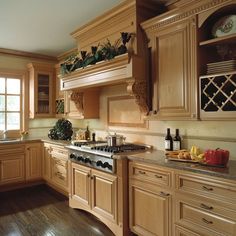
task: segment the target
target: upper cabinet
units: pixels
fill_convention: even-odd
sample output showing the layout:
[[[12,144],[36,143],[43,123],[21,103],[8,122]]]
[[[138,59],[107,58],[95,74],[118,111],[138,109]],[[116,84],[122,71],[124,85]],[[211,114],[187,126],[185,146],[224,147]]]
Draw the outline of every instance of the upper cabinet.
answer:
[[[146,33],[149,43],[150,53],[152,86],[151,90],[152,96],[152,108],[150,114],[150,118],[165,120],[223,119],[236,119],[236,113],[236,34],[235,30],[236,26],[236,3],[232,0],[213,1],[207,0],[200,1],[186,0],[180,0],[173,4],[173,8],[167,12],[150,20],[146,21],[141,24]]]
[[[226,120],[236,119],[236,1],[225,1],[225,3],[221,4],[199,14],[198,24],[199,40],[199,64],[200,76],[199,80],[200,102],[200,115],[201,119],[216,120],[221,119]]]
[[[29,99],[30,109],[30,118],[36,118],[53,117],[54,115],[54,93],[53,89],[54,81],[54,65],[52,64],[34,63],[30,63],[29,65],[28,63],[29,75],[29,86],[30,84],[29,91],[30,95]]]
[[[158,17],[144,23],[142,25],[146,32],[149,39],[150,55],[152,63],[153,98],[153,116],[158,119],[165,120],[174,120],[197,119],[197,71],[196,67],[197,63],[196,56],[196,16],[193,16],[179,20],[174,18],[176,13],[174,12],[172,16],[170,13]],[[167,23],[172,17],[173,19],[171,23]]]

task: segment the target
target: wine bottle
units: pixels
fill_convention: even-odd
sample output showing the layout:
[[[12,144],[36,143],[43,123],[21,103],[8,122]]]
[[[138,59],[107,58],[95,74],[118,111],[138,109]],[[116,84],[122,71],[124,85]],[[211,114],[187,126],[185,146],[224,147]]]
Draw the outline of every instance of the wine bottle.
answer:
[[[170,134],[170,128],[167,128],[167,135],[165,137],[165,150],[167,151],[171,151],[173,147],[173,143],[172,138]]]
[[[181,148],[181,137],[179,135],[179,129],[176,129],[176,133],[174,138],[173,139],[173,150],[180,150]]]
[[[90,140],[90,132],[88,126],[87,127],[85,133],[85,138],[86,140]]]

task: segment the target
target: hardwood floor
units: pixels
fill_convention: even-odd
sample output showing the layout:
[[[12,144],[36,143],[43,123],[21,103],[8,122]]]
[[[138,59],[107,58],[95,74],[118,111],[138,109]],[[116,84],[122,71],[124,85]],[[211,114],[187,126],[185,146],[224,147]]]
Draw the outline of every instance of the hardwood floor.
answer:
[[[102,223],[92,215],[83,211],[69,208],[67,199],[63,196],[51,190],[45,186],[38,186],[30,188],[2,193],[0,193],[0,235],[3,236],[114,236],[114,234]]]

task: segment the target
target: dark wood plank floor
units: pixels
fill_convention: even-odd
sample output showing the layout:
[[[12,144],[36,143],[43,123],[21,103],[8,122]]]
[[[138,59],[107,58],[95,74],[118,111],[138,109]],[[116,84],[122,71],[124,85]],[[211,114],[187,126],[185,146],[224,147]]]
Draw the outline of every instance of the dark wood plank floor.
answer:
[[[20,190],[9,191],[11,192],[0,193],[0,236],[115,236],[103,223],[101,223],[98,219],[86,212],[79,210],[69,208],[67,199],[61,195],[56,193],[45,186],[39,186]]]

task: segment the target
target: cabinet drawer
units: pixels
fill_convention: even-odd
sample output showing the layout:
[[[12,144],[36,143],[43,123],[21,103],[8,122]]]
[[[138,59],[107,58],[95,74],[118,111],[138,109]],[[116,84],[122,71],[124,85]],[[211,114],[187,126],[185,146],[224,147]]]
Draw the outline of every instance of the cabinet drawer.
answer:
[[[232,235],[232,236],[236,234],[236,218],[232,219],[227,218],[221,215],[217,215],[208,211],[202,210],[193,205],[189,204],[185,202],[180,202],[179,208],[179,218],[180,218],[178,223],[187,224],[188,226],[193,228],[193,229],[197,227],[200,231],[209,231],[209,234],[206,233],[206,235]]]
[[[10,153],[10,155],[13,154],[15,155],[24,154],[25,150],[25,146],[23,145],[0,145],[0,159],[4,159],[4,155],[5,156],[7,157]]]
[[[52,180],[56,182],[61,185],[66,186],[67,186],[67,172],[66,168],[60,165],[55,164],[53,169],[52,172]]]
[[[52,147],[51,153],[53,157],[54,156],[59,157],[64,159],[68,159],[68,151],[65,149],[64,148]]]
[[[146,165],[137,163],[133,163],[131,162],[129,166],[129,174],[130,178],[137,179],[144,181],[153,182],[162,185],[167,186],[171,186],[171,172],[167,170],[158,168],[156,168],[150,165]]]
[[[236,199],[236,188],[235,184],[228,182],[224,180],[218,180],[212,179],[210,180],[206,178],[190,175],[177,175],[177,189],[183,192],[194,194],[198,194],[205,196],[209,198],[222,199],[222,200],[227,199],[234,202]]]

